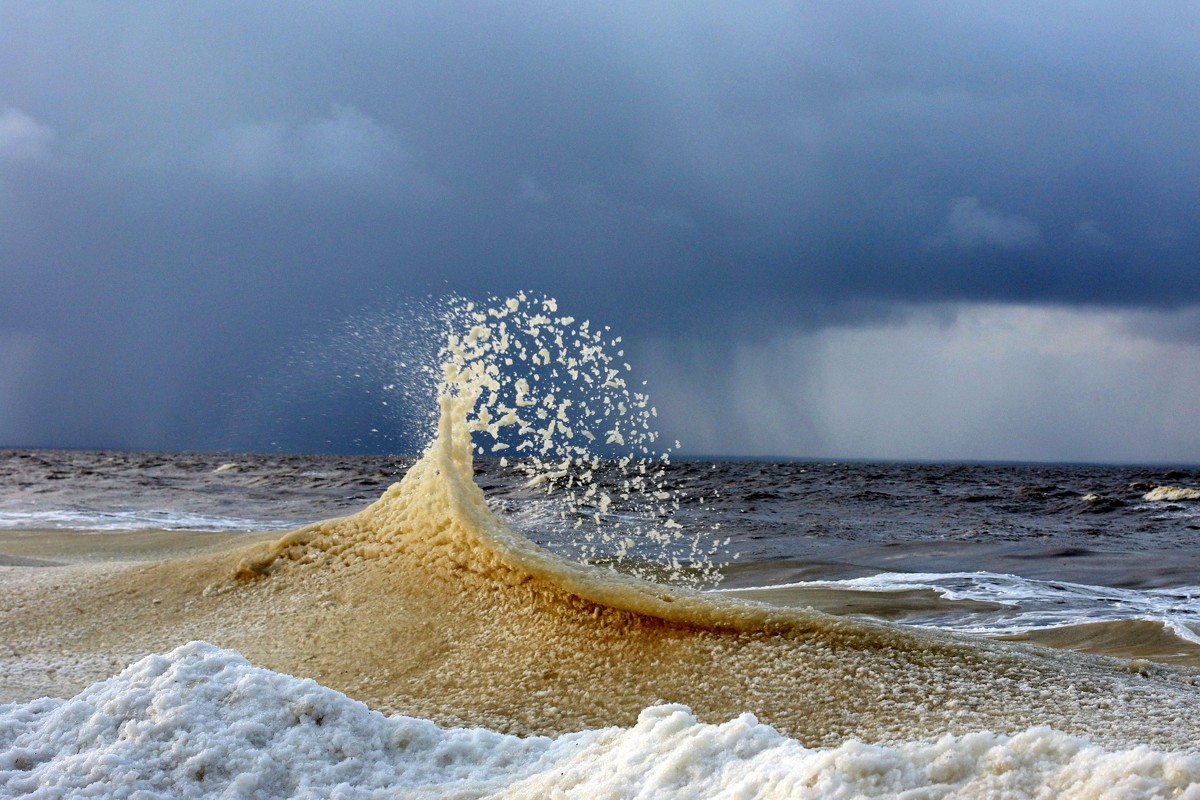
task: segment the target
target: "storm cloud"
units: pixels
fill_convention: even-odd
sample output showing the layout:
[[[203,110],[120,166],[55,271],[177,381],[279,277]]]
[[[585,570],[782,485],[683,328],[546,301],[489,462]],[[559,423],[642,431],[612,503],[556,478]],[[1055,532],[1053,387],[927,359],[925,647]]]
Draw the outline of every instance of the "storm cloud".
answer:
[[[1171,413],[1200,417],[1198,402],[1163,384],[1164,369],[1197,371],[1200,229],[1200,10],[1192,3],[1137,7],[1122,3],[891,4],[549,3],[112,3],[8,2],[0,12],[0,444],[122,447],[344,449],[382,446],[352,431],[379,428],[377,391],[333,388],[341,367],[295,369],[297,348],[411,297],[451,292],[481,296],[531,289],[557,296],[571,313],[613,325],[657,367],[689,417],[706,388],[785,358],[792,376],[813,376],[797,343],[887,330],[908,378],[955,363],[928,343],[928,320],[1038,320],[1042,337],[1070,337],[1086,317],[1102,327],[1106,342],[1144,342],[1146,394],[1169,393]],[[960,445],[912,447],[904,439],[861,441],[822,417],[823,438],[786,437],[788,454],[1022,457],[992,446],[985,417],[962,412]],[[1010,340],[1005,403],[1064,432],[1074,400],[1024,344]],[[759,452],[761,432],[785,423],[750,406],[695,447],[716,452]],[[1030,458],[1103,458],[1078,429],[1026,449]],[[1126,457],[1200,460],[1160,425]],[[825,380],[824,400],[842,407],[871,382]],[[1128,407],[1100,404],[1101,431],[1134,428]],[[850,377],[887,366],[863,362]],[[270,418],[292,423],[268,435]]]

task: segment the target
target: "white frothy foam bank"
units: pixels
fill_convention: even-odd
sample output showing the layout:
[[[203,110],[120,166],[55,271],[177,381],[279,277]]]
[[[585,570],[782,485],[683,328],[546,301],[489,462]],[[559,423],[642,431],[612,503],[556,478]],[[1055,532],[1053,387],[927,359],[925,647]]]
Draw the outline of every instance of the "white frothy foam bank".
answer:
[[[165,655],[151,655],[73,698],[0,706],[0,797],[76,797],[145,798],[192,797],[689,798],[1030,797],[1091,798],[1200,797],[1200,755],[1157,752],[1145,747],[1113,752],[1042,726],[1009,737],[986,732],[880,746],[851,741],[832,749],[808,749],[745,714],[719,725],[700,723],[684,705],[659,705],[644,710],[633,727],[590,730],[560,736],[521,738],[483,729],[443,729],[428,721],[402,716],[387,717],[329,688],[253,666],[235,652],[194,641]]]

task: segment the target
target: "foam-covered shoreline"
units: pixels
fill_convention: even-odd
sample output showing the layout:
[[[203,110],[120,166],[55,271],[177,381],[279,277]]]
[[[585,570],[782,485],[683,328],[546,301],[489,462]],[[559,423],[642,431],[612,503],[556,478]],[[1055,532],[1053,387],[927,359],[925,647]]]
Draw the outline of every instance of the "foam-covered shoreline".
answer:
[[[686,704],[704,721],[721,722],[747,711],[808,746],[835,746],[847,740],[903,741],[986,730],[1009,736],[1042,724],[1116,748],[1147,744],[1160,749],[1192,749],[1200,731],[1200,673],[836,618],[812,611],[782,609],[654,584],[571,562],[539,549],[493,516],[472,476],[470,438],[454,400],[445,399],[439,436],[407,476],[361,513],[304,527],[266,546],[123,568],[6,608],[0,626],[11,651],[0,661],[9,677],[71,650],[77,669],[65,664],[59,685],[77,690],[146,652],[166,652],[183,641],[202,640],[239,651],[266,668],[312,678],[383,711],[525,735],[633,724],[641,710],[661,700]]]
[[[1200,672],[973,639],[766,605],[653,583],[572,562],[536,547],[493,515],[472,475],[472,452],[462,399],[444,397],[438,437],[402,480],[357,514],[313,524],[264,543],[163,561],[57,567],[71,578],[19,599],[0,599],[1,683],[43,670],[70,700],[32,700],[0,708],[0,795],[57,797],[95,790],[107,796],[235,796],[592,797],[607,792],[622,796],[883,797],[914,789],[924,796],[1200,797]]]

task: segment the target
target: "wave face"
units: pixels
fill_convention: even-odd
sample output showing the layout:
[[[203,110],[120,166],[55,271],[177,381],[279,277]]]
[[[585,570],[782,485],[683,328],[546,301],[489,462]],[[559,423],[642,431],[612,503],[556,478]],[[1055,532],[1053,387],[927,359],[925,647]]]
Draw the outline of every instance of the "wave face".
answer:
[[[0,794],[9,797],[333,797],[526,798],[537,797],[876,798],[910,793],[924,798],[989,797],[1131,798],[1200,796],[1200,757],[1136,749],[1111,751],[1047,728],[1034,728],[1014,736],[980,733],[892,745],[870,745],[854,740],[826,749],[809,749],[745,713],[720,725],[700,723],[687,706],[663,704],[644,709],[631,727],[594,729],[550,737],[522,738],[482,729],[444,729],[424,719],[384,715],[321,685],[256,667],[233,652],[195,641],[161,656],[149,656],[69,700],[42,700],[23,706],[0,707]]]

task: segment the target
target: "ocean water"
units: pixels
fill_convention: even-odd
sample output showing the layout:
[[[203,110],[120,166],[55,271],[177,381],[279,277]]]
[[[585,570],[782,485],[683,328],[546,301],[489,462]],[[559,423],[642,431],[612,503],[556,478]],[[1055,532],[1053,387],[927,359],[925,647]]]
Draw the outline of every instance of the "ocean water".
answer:
[[[421,458],[18,451],[0,452],[0,526],[102,536],[113,530],[293,531],[233,564],[157,565],[85,587],[108,604],[109,618],[58,633],[66,617],[16,604],[1,623],[10,674],[47,664],[100,681],[61,699],[20,698],[0,708],[0,797],[1200,797],[1200,587],[1195,539],[1200,523],[1200,470],[1163,467],[762,462],[666,458],[653,435],[654,406],[623,381],[618,340],[563,321],[550,301],[519,299],[483,310],[461,307],[474,327],[449,339],[437,435]],[[126,655],[127,668],[101,674],[75,650]],[[537,362],[538,389],[506,360]],[[550,346],[514,345],[518,330]]]

